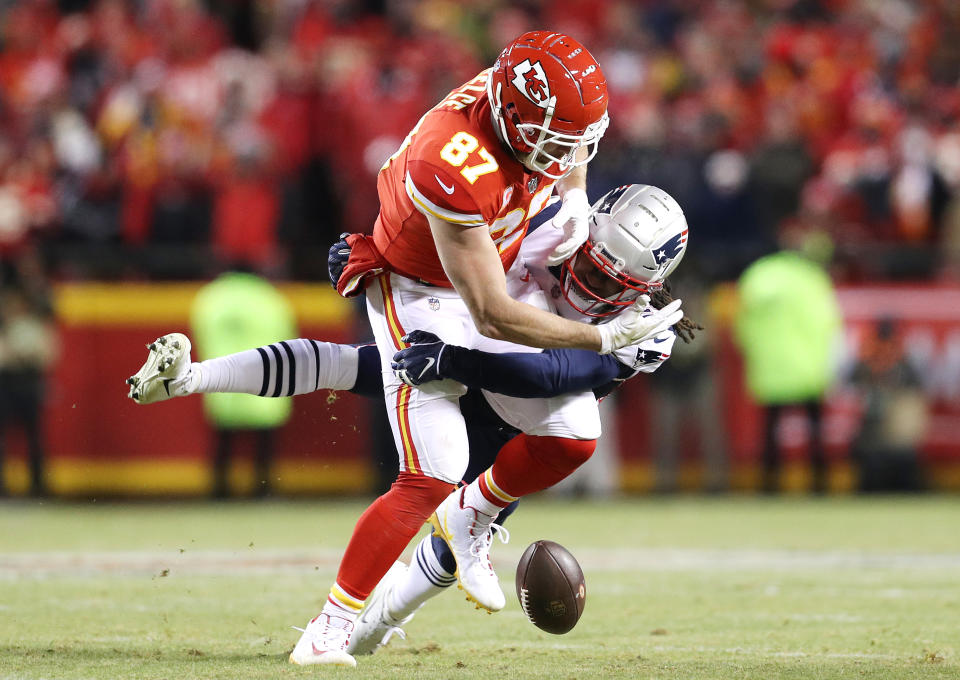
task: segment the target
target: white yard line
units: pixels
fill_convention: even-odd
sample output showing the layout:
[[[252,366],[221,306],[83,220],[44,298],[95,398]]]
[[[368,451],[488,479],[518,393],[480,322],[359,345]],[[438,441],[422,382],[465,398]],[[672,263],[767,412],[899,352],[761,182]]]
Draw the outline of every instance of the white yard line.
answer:
[[[704,645],[691,646],[658,644],[654,645],[641,645],[638,648],[642,656],[652,653],[720,654],[734,656],[780,658],[806,658],[815,659],[819,658],[906,661],[921,658],[907,654],[901,654],[854,652],[811,652],[799,650],[789,651],[764,648],[740,647],[715,647]],[[538,640],[536,641],[520,641],[512,642],[507,646],[527,649],[596,650],[596,644],[591,642],[546,642]]]
[[[874,569],[960,569],[960,553],[907,553],[885,552],[746,549],[693,549],[653,548],[615,549],[595,551],[589,550],[573,551],[585,569],[600,570],[672,571],[767,570]]]
[[[796,571],[842,569],[901,569],[946,570],[960,568],[960,553],[873,553],[838,551],[732,549],[726,550],[674,549],[668,548],[602,549],[584,548],[573,550],[584,569],[591,572],[614,571]],[[302,571],[315,568],[335,570],[342,554],[340,550],[264,550],[252,549],[246,550],[93,552],[42,552],[14,553],[0,556],[0,578],[41,578],[59,575],[84,575],[100,573],[161,573],[165,569],[179,573],[266,573],[280,571]],[[521,550],[510,547],[494,551],[494,560],[500,569],[509,569],[519,558]]]
[[[0,556],[0,577],[16,577],[64,575],[85,575],[99,573],[147,573],[160,574],[165,570],[194,573],[268,573],[287,570],[301,571],[317,567],[327,570],[336,569],[342,551],[231,550],[213,551],[186,551],[182,553],[178,551],[144,551],[122,552],[104,551],[82,552],[37,552]]]

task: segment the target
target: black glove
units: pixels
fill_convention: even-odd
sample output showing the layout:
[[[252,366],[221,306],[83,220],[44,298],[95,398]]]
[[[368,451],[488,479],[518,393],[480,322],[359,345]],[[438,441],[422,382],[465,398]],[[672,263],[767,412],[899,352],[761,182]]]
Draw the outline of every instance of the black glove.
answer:
[[[328,273],[333,286],[337,288],[339,279],[349,259],[351,249],[345,240],[349,233],[341,233],[338,241],[330,247],[328,257]]]
[[[396,376],[408,385],[417,386],[427,382],[443,379],[441,368],[441,358],[446,345],[438,336],[432,333],[420,330],[415,330],[403,337],[403,341],[411,345],[401,350],[394,355],[391,366]]]

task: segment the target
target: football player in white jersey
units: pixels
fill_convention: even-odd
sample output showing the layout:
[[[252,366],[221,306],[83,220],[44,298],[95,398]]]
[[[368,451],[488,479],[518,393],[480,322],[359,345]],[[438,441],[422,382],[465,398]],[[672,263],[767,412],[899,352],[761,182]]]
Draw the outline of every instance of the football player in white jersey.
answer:
[[[672,327],[641,343],[605,355],[586,350],[556,349],[541,351],[521,346],[490,347],[491,351],[446,345],[430,333],[415,331],[406,336],[410,346],[397,353],[392,367],[403,381],[416,386],[435,380],[454,379],[471,388],[460,403],[469,427],[471,459],[464,480],[479,485],[501,447],[514,435],[532,428],[563,426],[550,418],[555,406],[572,393],[587,392],[598,400],[634,374],[653,372],[670,354],[676,335],[690,340],[696,325],[684,317]],[[687,225],[680,206],[665,191],[645,185],[627,185],[608,192],[590,210],[590,239],[558,266],[549,266],[546,259],[565,235],[550,221],[529,235],[506,278],[511,296],[575,320],[603,323],[644,295],[652,298],[651,308],[663,308],[672,302],[662,283],[683,257],[687,243]],[[129,381],[131,399],[144,404],[169,398],[160,380],[169,381],[170,397],[203,392],[244,392],[264,396],[279,393],[291,395],[322,389],[347,390],[377,398],[382,395],[379,352],[372,346],[360,347],[300,339],[242,353],[191,364],[189,339],[180,334],[170,334],[153,343],[146,363]],[[418,544],[410,566],[395,563],[368,600],[347,647],[351,654],[369,653],[385,643],[406,624],[425,601],[455,583],[456,557],[442,539],[428,535]],[[331,248],[330,275],[336,282],[350,253],[343,240]],[[503,498],[500,522],[515,506],[515,498]]]

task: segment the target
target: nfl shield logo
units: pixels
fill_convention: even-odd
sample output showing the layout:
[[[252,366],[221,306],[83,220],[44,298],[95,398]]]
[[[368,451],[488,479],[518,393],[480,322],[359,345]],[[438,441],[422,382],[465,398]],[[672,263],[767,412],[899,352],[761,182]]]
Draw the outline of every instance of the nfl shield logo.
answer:
[[[566,612],[566,606],[561,600],[553,600],[545,607],[545,611],[552,616],[557,617],[563,616]]]
[[[529,193],[533,194],[536,190],[538,186],[539,182],[539,176],[533,176],[528,182],[527,188]]]
[[[430,297],[428,300],[428,304],[429,308],[433,311],[438,311],[440,306],[440,302],[438,298],[434,297]]]

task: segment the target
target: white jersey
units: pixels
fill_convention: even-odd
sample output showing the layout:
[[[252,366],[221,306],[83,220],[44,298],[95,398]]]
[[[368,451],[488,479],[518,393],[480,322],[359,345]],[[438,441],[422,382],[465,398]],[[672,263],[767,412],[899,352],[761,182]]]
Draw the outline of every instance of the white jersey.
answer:
[[[456,483],[461,479],[469,457],[469,442],[458,399],[467,389],[453,380],[439,380],[414,389],[399,380],[391,369],[392,356],[404,346],[402,337],[414,328],[434,333],[447,343],[491,353],[543,351],[535,348],[486,337],[478,332],[466,304],[455,290],[427,285],[393,273],[380,275],[366,291],[368,314],[380,353],[388,415],[400,456],[400,469]],[[517,398],[482,390],[485,399],[497,415],[509,425],[532,436],[548,436],[584,440],[597,439],[602,432],[597,399],[592,390],[546,398]],[[507,290],[513,298],[549,312],[589,323],[594,321],[574,314],[559,293],[559,283],[546,266],[546,257],[560,241],[561,231],[551,225],[544,225],[523,240],[523,246],[506,276]],[[669,356],[675,337],[671,330],[645,342],[615,351],[615,358],[633,372],[619,376],[620,381],[640,372],[652,372]]]
[[[522,243],[519,255],[506,276],[508,292],[514,299],[526,300],[533,295],[534,286],[543,292],[547,303],[552,311],[565,318],[584,323],[597,323],[597,320],[582,314],[570,306],[562,294],[559,280],[546,263],[548,256],[563,239],[563,231],[550,220],[528,235]],[[634,371],[630,377],[640,372],[651,373],[670,357],[676,336],[671,328],[640,343],[615,350],[612,354],[620,363]],[[609,317],[598,321],[602,323],[609,321]]]

